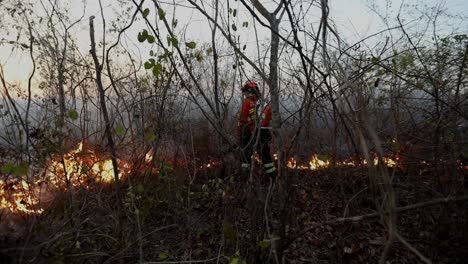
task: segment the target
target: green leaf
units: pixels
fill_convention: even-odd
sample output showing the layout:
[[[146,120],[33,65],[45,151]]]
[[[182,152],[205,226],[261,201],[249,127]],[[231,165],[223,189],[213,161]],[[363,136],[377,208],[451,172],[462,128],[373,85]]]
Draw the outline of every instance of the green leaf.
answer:
[[[204,61],[202,60],[204,59],[200,52],[196,52],[195,57],[197,61],[198,62]]]
[[[1,173],[3,174],[7,174],[11,173],[12,169],[13,169],[14,165],[13,163],[7,163],[3,165],[1,169]]]
[[[141,32],[139,32],[137,38],[139,42],[144,42],[145,40],[146,39],[142,36]]]
[[[235,24],[232,24],[232,29],[235,31],[237,31],[237,28]]]
[[[151,35],[149,35],[147,36],[147,40],[150,44],[154,43],[155,39],[155,37]]]
[[[233,12],[233,17],[236,17],[237,11],[237,9],[234,9]]]
[[[243,50],[247,49],[246,48],[246,45],[243,45]]]
[[[238,251],[234,254],[235,255],[230,256],[228,262],[230,264],[246,264],[246,262],[240,255]]]
[[[178,21],[177,19],[173,19],[172,24],[172,25],[175,29],[176,25],[177,27]]]
[[[206,54],[208,56],[210,56],[213,52],[213,48],[211,47],[207,49]]]
[[[160,75],[162,71],[163,68],[161,64],[160,63],[156,63],[158,64],[154,65],[153,70],[153,75],[156,76]]]
[[[144,63],[144,68],[146,69],[150,69],[154,66],[148,61]]]
[[[149,15],[150,11],[149,8],[145,8],[147,9],[144,9],[143,13],[143,17],[145,18]]]
[[[176,47],[178,46],[178,39],[174,36],[170,38],[170,40],[173,46]]]
[[[454,41],[461,42],[464,40],[468,39],[468,35],[464,34],[460,34],[462,35],[455,35],[453,38],[456,40]]]
[[[147,34],[141,33],[143,32],[139,32],[138,35],[138,41],[140,42],[144,42],[146,40]],[[145,29],[144,33],[146,31]]]
[[[158,15],[160,20],[164,20],[165,18],[165,12],[162,8],[158,8]]]
[[[81,174],[85,174],[89,171],[89,167],[85,165],[81,168]]]
[[[196,47],[196,43],[193,41],[189,41],[191,42],[187,42],[185,43],[188,48],[193,49]]]
[[[125,133],[125,127],[122,125],[117,125],[115,128],[116,134],[120,136],[124,135]]]
[[[151,51],[149,52],[150,56],[154,56],[154,51],[153,50],[149,50]]]
[[[160,254],[159,252],[158,259],[162,261],[169,259],[167,258],[169,258],[169,254],[165,252],[161,252]]]
[[[27,174],[29,167],[28,163],[23,162],[17,165],[12,168],[12,174],[16,176],[22,176]]]
[[[265,239],[259,242],[259,244],[260,248],[264,250],[268,248],[269,247],[271,243],[270,240]]]
[[[237,256],[231,256],[229,259],[229,264],[239,264],[239,257]]]
[[[73,120],[79,119],[78,118],[78,114],[76,110],[74,109],[69,109],[68,112],[68,116]]]

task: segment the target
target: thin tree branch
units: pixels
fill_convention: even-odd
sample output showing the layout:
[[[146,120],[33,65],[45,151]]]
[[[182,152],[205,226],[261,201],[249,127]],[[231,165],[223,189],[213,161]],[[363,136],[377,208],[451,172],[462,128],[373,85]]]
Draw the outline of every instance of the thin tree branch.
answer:
[[[397,232],[396,235],[395,233],[397,239],[401,242],[411,251],[421,259],[421,261],[422,261],[427,264],[432,264],[432,261],[426,257],[414,247],[406,240]]]

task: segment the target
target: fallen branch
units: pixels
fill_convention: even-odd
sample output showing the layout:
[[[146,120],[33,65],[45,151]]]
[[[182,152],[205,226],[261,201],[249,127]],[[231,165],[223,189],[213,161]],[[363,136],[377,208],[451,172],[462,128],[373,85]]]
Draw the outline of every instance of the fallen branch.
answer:
[[[423,262],[428,264],[432,264],[432,261],[423,255],[407,241],[398,233],[395,234],[397,238],[401,242],[411,251],[420,258]]]

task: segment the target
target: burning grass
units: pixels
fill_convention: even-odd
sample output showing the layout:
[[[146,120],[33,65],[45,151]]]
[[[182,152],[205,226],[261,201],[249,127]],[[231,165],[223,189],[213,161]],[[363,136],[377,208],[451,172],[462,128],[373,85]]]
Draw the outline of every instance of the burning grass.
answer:
[[[89,148],[84,148],[84,143],[80,142],[76,147],[63,155],[56,155],[50,159],[45,168],[36,175],[18,175],[8,174],[0,177],[0,210],[7,211],[12,213],[37,214],[43,213],[47,203],[43,198],[55,191],[78,186],[90,188],[95,184],[104,184],[114,182],[114,171],[111,159]],[[119,178],[123,178],[130,172],[130,168],[129,164],[121,160],[117,160],[119,167]]]
[[[49,194],[57,190],[74,187],[81,187],[90,188],[96,184],[106,184],[114,182],[115,176],[112,160],[107,156],[95,150],[90,146],[86,146],[84,142],[79,142],[76,147],[62,155],[56,155],[50,159],[40,177],[36,176],[19,175],[15,177],[8,175],[0,176],[0,210],[14,213],[37,214],[43,213],[47,203],[44,198],[44,194]],[[300,163],[293,157],[287,158],[287,167],[294,170],[311,171],[326,169],[333,167],[361,167],[367,165],[367,161],[361,158],[357,158],[335,161],[312,154],[308,162]],[[119,170],[118,179],[123,179],[134,170],[144,171],[153,160],[153,153],[151,149],[145,156],[143,163],[134,168],[130,163],[117,159]],[[388,168],[397,168],[402,166],[403,159],[401,155],[391,155],[381,158]],[[221,162],[215,159],[210,159],[206,163],[196,166],[195,171],[202,171],[219,166]],[[467,170],[468,166],[459,161],[458,165],[461,170]],[[431,164],[426,161],[421,161],[419,165],[426,168]],[[379,159],[374,155],[373,162],[375,166],[379,163]],[[159,173],[156,167],[151,170],[154,175]]]

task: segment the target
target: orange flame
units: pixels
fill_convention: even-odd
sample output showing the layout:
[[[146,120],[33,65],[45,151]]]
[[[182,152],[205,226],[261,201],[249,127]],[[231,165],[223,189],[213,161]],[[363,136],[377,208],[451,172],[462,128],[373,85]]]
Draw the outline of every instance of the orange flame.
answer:
[[[28,184],[25,180],[21,179],[20,180],[14,179],[6,182],[0,179],[0,210],[5,209],[16,212],[28,213],[42,213],[45,209],[36,208],[39,203],[39,200],[35,194],[34,196],[35,191],[32,189],[32,185]]]
[[[115,180],[114,169],[111,159],[99,160],[98,154],[91,150],[83,151],[83,142],[80,142],[76,148],[63,155],[63,160],[59,157],[51,161],[50,165],[48,166],[49,174],[49,180],[56,185],[61,185],[67,181],[69,181],[75,186],[82,184],[84,182],[98,182],[109,183]],[[121,178],[128,172],[129,165],[120,160],[116,160],[120,168],[118,177]],[[64,179],[62,175],[67,176]]]
[[[78,186],[86,183],[85,187],[89,187],[89,182],[94,182],[109,183],[114,181],[114,168],[111,159],[98,160],[100,155],[91,150],[84,150],[84,145],[81,141],[77,146],[66,154],[53,157],[50,161],[46,169],[46,175],[47,179],[45,182],[49,184],[54,188],[63,188],[67,181],[73,186]],[[0,180],[0,210],[5,209],[14,212],[20,212],[30,214],[42,213],[44,209],[40,207],[39,193],[41,189],[40,186],[44,181],[37,179],[28,182],[22,179]],[[117,160],[119,167],[119,178],[124,177],[130,170],[130,166],[121,160]]]
[[[297,161],[292,157],[288,159],[287,163],[287,167],[291,169],[308,170],[314,171],[315,170],[323,169],[331,167],[331,161],[327,159],[323,159],[319,158],[317,154],[313,154],[310,160],[307,165],[303,164],[302,165],[298,165]],[[383,160],[386,166],[393,168],[398,167],[399,161],[399,157],[382,157]],[[359,165],[359,162],[352,160],[347,159],[342,161],[336,161],[335,164],[336,166],[347,167],[354,167]],[[367,165],[366,159],[360,159],[361,164]],[[378,163],[378,158],[374,158],[373,162],[376,166]]]

